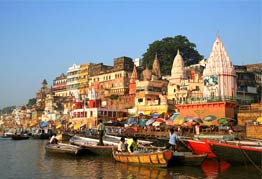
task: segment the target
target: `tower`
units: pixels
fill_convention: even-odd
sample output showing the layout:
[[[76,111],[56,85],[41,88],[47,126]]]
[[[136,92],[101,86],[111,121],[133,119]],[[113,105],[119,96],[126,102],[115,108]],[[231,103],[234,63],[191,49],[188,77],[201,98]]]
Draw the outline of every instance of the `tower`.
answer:
[[[213,45],[213,47],[206,65],[206,67],[203,72],[204,92],[203,90],[204,96],[204,97],[211,98],[211,99],[218,98],[224,100],[227,98],[231,98],[235,96],[236,94],[236,74],[233,66],[228,55],[224,46],[219,36],[217,35],[216,39]]]

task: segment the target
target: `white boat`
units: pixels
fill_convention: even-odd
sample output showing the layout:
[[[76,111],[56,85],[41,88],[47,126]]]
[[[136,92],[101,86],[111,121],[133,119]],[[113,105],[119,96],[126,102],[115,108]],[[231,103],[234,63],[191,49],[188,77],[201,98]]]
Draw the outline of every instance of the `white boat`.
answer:
[[[121,138],[121,137],[110,135],[105,135],[105,140],[114,141],[116,141],[118,144],[119,142]],[[139,140],[138,138],[137,142],[140,144],[145,145],[149,145],[153,143],[153,142],[145,140]],[[126,138],[126,140],[130,139],[131,138]]]
[[[82,151],[82,147],[69,144],[62,143],[52,144],[49,143],[45,146],[46,152],[53,153],[70,154],[77,155],[81,153]]]

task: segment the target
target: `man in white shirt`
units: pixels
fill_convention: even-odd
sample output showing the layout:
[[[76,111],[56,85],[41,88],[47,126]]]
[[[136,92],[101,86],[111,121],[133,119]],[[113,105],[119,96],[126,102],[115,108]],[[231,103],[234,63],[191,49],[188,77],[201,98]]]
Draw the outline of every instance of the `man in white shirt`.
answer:
[[[168,131],[170,131],[170,136],[169,141],[166,147],[168,149],[172,149],[170,150],[174,151],[176,150],[177,142],[177,136],[173,128],[172,128]]]
[[[123,137],[121,137],[120,142],[118,145],[118,147],[117,151],[120,152],[126,152],[127,150],[125,142],[125,138]]]

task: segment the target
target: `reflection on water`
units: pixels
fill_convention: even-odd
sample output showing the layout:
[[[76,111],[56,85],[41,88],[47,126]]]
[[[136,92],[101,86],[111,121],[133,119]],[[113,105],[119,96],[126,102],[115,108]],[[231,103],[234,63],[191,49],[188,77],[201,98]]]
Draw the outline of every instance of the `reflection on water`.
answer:
[[[44,146],[47,141],[39,140],[32,140],[16,141],[4,139],[5,140],[0,139],[0,178],[9,179],[22,179],[33,178],[46,179],[75,178],[98,179],[109,179],[113,178],[118,179],[181,179],[188,178],[192,179],[217,178],[221,179],[232,178],[249,178],[260,178],[259,175],[255,175],[256,170],[245,167],[230,167],[230,165],[224,162],[219,164],[217,161],[205,161],[201,167],[188,167],[178,166],[167,168],[158,168],[154,167],[129,165],[121,163],[115,162],[112,157],[88,156],[83,156],[77,157],[73,156],[61,155],[46,154]]]

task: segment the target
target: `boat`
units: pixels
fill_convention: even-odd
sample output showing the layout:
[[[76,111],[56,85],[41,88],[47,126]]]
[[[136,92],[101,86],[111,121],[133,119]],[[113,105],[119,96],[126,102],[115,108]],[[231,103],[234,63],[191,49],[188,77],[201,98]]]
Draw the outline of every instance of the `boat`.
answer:
[[[173,156],[171,160],[169,162],[169,166],[174,166],[172,165],[178,166],[176,165],[191,166],[199,166],[204,162],[207,157],[207,154],[195,154],[191,152],[179,152],[175,151],[174,153],[173,151]]]
[[[2,134],[2,138],[11,138],[14,134],[15,133],[9,132],[5,132]]]
[[[196,154],[202,155],[200,154],[207,154],[207,158],[215,158],[216,156],[213,152],[208,144],[208,143],[205,142],[205,140],[200,140],[188,139],[184,138],[186,139],[179,139],[181,140],[186,144],[188,148]]]
[[[241,145],[254,146],[262,146],[262,141],[258,140],[253,141],[245,140],[235,140],[233,141],[224,141],[225,143],[237,145]]]
[[[240,165],[251,164],[261,166],[262,164],[262,146],[241,145],[225,143],[222,142],[206,141],[209,145],[213,152],[217,157],[219,160],[226,161],[232,164],[236,165]]]
[[[47,143],[46,147],[45,145],[46,152],[51,153],[69,154],[75,155],[79,155],[82,151],[82,147],[77,146],[69,144],[61,143],[53,144]]]
[[[109,141],[110,141],[118,143],[120,141],[121,137],[111,135],[107,135],[107,133],[104,137],[104,140]],[[138,143],[146,146],[147,145],[153,144],[153,142],[151,141],[146,140],[142,140],[138,139],[137,141]],[[124,139],[128,140],[131,138],[126,138]]]
[[[112,155],[112,148],[117,148],[118,143],[114,142],[107,141],[103,140],[104,145],[102,146],[98,145],[99,141],[98,139],[88,138],[86,137],[74,136],[72,137],[71,137],[69,141],[70,143],[71,144],[83,147],[86,150],[90,153],[98,155]]]
[[[32,134],[33,139],[50,139],[55,133],[50,129],[36,129]]]
[[[113,157],[116,161],[124,163],[141,165],[152,166],[163,167],[167,167],[168,165],[168,161],[172,158],[172,154],[173,152],[171,150],[155,151],[150,152],[146,151],[135,153],[123,152],[117,152],[114,148],[113,151]]]
[[[20,133],[22,134],[18,134],[12,135],[12,139],[15,140],[24,140],[29,139],[30,136],[27,134],[26,134]]]

